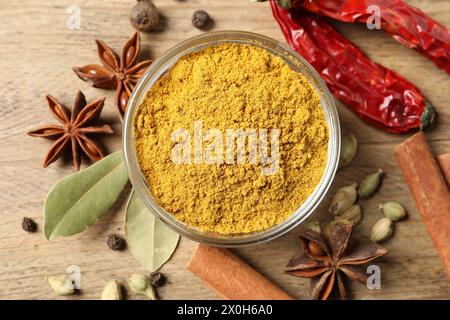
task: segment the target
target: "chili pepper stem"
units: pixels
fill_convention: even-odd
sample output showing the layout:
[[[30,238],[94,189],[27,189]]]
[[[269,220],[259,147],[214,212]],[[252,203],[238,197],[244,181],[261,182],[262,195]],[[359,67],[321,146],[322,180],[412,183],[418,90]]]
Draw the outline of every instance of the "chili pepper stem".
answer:
[[[420,130],[422,131],[426,129],[434,123],[436,117],[436,113],[434,108],[432,104],[427,101],[425,104],[425,108],[423,112],[421,117],[421,121]]]

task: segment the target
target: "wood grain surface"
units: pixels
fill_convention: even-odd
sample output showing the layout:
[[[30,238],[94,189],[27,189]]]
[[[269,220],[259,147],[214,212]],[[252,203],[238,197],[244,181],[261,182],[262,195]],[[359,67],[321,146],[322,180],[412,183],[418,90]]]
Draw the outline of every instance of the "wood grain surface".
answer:
[[[144,272],[128,250],[116,253],[106,247],[105,240],[110,231],[123,234],[124,210],[128,189],[106,217],[80,235],[48,241],[43,236],[42,208],[47,192],[53,184],[73,171],[70,162],[58,161],[45,170],[40,166],[51,142],[29,137],[25,133],[38,125],[54,121],[47,109],[45,95],[50,93],[70,107],[79,88],[86,94],[88,101],[101,96],[107,96],[103,119],[112,124],[115,134],[102,140],[106,150],[112,152],[121,148],[121,125],[113,105],[113,92],[92,88],[74,75],[72,67],[98,62],[94,38],[100,38],[118,50],[134,31],[127,19],[133,0],[60,0],[42,1],[20,0],[12,1],[0,0],[0,191],[0,299],[57,299],[45,280],[46,276],[63,273],[69,265],[78,265],[82,272],[82,294],[66,299],[97,299],[107,281],[113,279],[125,280],[131,273]],[[394,237],[384,244],[391,252],[380,261],[382,276],[382,290],[369,290],[362,284],[352,284],[349,291],[354,299],[437,299],[450,298],[450,285],[393,155],[393,148],[406,137],[384,133],[365,124],[343,105],[338,102],[338,109],[344,133],[354,133],[361,145],[353,164],[338,173],[332,189],[357,181],[381,166],[387,173],[381,191],[371,199],[363,201],[364,218],[356,233],[368,235],[371,226],[382,216],[377,209],[380,202],[394,199],[404,204],[410,214],[406,220],[396,224]],[[256,32],[281,40],[282,36],[267,3],[260,4],[245,0],[155,0],[164,19],[165,30],[142,35],[143,57],[155,58],[177,43],[201,32],[190,25],[191,13],[197,9],[206,9],[215,21],[213,30],[236,29]],[[435,153],[450,152],[450,77],[421,55],[399,44],[381,31],[368,31],[365,26],[334,23],[339,30],[358,45],[374,60],[397,71],[418,86],[435,106],[439,116],[438,126],[427,134]],[[285,264],[299,246],[295,229],[283,237],[262,245],[233,251],[296,298],[309,300],[309,281],[282,274]],[[170,282],[158,292],[163,299],[216,299],[215,294],[189,272],[185,267],[197,244],[183,238],[174,256],[162,269]],[[450,2],[446,0],[415,0],[410,2],[445,25],[450,26]],[[81,10],[81,30],[72,30],[66,27],[69,5],[78,5]],[[23,216],[34,218],[39,226],[39,232],[29,235],[20,228]],[[328,217],[325,208],[328,198],[312,217],[324,220]]]

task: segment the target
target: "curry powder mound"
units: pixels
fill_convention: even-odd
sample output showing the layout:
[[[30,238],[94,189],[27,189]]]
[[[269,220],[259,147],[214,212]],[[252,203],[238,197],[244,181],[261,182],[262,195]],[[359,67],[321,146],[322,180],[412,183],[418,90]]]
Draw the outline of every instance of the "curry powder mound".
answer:
[[[139,108],[134,125],[137,154],[141,169],[148,182],[151,192],[160,206],[184,223],[202,230],[226,234],[246,233],[264,230],[282,222],[292,214],[310,195],[322,178],[326,165],[329,134],[318,94],[304,76],[296,72],[282,59],[259,47],[240,44],[223,44],[183,56],[149,91]],[[171,157],[173,148],[178,143],[172,139],[172,133],[181,128],[187,129],[193,137],[195,121],[202,121],[203,130],[214,128],[224,132],[228,129],[280,129],[279,146],[279,169],[272,175],[261,175],[261,163],[192,163],[183,164],[175,163]],[[204,148],[208,146],[208,141],[203,141]]]

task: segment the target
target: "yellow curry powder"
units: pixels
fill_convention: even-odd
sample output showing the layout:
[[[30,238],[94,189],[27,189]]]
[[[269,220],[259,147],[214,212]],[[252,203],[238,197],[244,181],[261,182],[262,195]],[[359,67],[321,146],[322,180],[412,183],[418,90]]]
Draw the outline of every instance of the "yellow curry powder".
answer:
[[[135,124],[135,133],[137,153],[141,169],[157,202],[180,221],[203,230],[227,234],[260,231],[282,222],[292,214],[309,196],[321,180],[326,165],[329,134],[318,94],[304,76],[292,70],[282,59],[259,47],[239,44],[223,44],[184,56],[149,91],[139,108]],[[279,144],[279,168],[274,174],[266,175],[261,173],[262,163],[204,163],[200,161],[182,164],[175,163],[171,157],[174,148],[178,142],[173,140],[173,133],[182,128],[195,135],[194,123],[202,122],[203,132],[211,128],[224,132],[229,129],[280,129]],[[189,146],[189,158],[194,159],[194,148]],[[208,148],[208,139],[203,139],[203,149]]]

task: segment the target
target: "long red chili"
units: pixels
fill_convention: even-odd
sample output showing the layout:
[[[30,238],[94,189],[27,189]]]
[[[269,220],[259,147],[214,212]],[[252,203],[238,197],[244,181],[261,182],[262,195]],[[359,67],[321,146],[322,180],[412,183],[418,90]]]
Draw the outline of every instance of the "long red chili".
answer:
[[[411,48],[415,49],[430,59],[438,66],[450,74],[450,31],[443,25],[426,15],[418,9],[407,4],[402,0],[294,0],[293,5],[303,7],[310,11],[338,20],[346,22],[358,22],[365,23],[375,13],[368,9],[375,7],[379,10],[380,24],[381,29],[393,36],[397,41]]]
[[[393,71],[371,61],[362,51],[332,28],[327,22],[317,15],[298,9],[289,11],[280,7],[275,0],[271,0],[273,15],[279,24],[286,39],[291,46],[296,51],[312,64],[326,82],[331,92],[339,99],[349,106],[362,118],[368,122],[387,131],[397,133],[404,133],[414,129],[422,129],[430,124],[434,118],[434,109],[425,99],[415,86]]]

